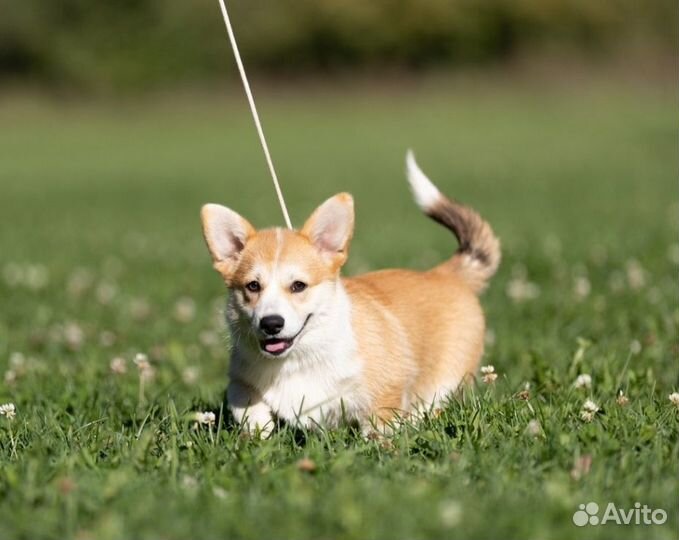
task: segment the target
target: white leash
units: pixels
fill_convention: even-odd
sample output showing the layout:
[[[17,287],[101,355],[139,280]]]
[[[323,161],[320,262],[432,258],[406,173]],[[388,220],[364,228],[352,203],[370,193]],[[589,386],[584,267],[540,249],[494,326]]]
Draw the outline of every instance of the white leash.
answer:
[[[240,75],[250,107],[259,137],[272,178],[284,219],[288,228],[292,230],[292,226],[284,199],[275,170],[273,164],[261,125],[253,97],[240,55],[233,30],[231,24],[226,8],[224,0],[219,0],[221,10]]]

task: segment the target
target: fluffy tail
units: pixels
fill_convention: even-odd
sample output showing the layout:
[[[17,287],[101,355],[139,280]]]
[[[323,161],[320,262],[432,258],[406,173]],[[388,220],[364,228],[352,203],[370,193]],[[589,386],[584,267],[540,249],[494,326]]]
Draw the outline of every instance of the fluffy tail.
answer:
[[[408,180],[416,202],[426,215],[443,225],[454,233],[459,243],[458,250],[448,264],[463,275],[475,291],[480,292],[486,287],[488,281],[495,273],[499,265],[501,257],[500,243],[487,222],[483,220],[477,212],[446,197],[427,177],[418,166],[412,151],[408,151],[406,160]]]

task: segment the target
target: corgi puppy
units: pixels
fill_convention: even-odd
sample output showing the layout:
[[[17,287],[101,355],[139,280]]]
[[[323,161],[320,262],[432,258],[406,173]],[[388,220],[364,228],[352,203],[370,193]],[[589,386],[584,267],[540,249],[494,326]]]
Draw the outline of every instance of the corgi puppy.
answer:
[[[276,228],[257,230],[244,218],[226,207],[208,203],[201,210],[203,233],[214,264],[230,291],[226,314],[232,340],[227,403],[237,422],[252,432],[267,436],[277,417],[300,427],[335,426],[345,420],[358,421],[364,428],[436,405],[456,389],[467,375],[475,373],[484,350],[485,320],[477,297],[500,264],[500,245],[490,226],[475,211],[446,197],[421,171],[410,151],[407,156],[407,175],[415,200],[424,213],[453,232],[460,244],[452,258],[424,272],[400,269],[383,270],[352,277],[340,277],[340,270],[347,259],[354,226],[353,197],[343,192],[320,204],[299,231]]]

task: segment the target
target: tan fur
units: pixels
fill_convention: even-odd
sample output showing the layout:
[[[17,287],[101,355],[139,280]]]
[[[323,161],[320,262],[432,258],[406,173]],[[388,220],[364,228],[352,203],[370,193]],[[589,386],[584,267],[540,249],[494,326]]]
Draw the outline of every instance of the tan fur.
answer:
[[[318,251],[305,236],[298,232],[285,229],[266,229],[258,232],[247,245],[240,262],[231,279],[236,284],[243,284],[250,279],[250,272],[258,262],[270,263],[276,257],[287,262],[304,268],[305,274],[309,276],[308,281],[309,286],[313,286],[325,280],[334,279],[340,269],[332,265],[328,266],[323,259],[319,256]]]
[[[475,372],[482,354],[485,325],[482,311],[477,298],[469,284],[444,264],[425,273],[405,270],[383,270],[344,280],[354,311],[353,325],[357,332],[360,354],[365,361],[365,382],[375,400],[376,412],[380,417],[391,416],[392,410],[401,411],[408,405],[402,402],[402,396],[406,395],[410,403],[431,403],[441,388],[454,389],[467,375]]]

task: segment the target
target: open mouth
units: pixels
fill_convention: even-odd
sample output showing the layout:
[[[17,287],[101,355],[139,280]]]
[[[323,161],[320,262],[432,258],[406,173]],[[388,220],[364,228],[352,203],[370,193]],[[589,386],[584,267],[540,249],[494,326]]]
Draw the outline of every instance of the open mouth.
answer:
[[[293,339],[270,338],[260,342],[261,348],[268,353],[274,355],[279,355],[289,349],[293,344]]]
[[[260,340],[260,346],[262,350],[272,355],[277,356],[282,354],[292,347],[296,339],[301,333],[303,331],[312,315],[310,313],[305,320],[304,323],[298,332],[293,336],[289,338],[282,338],[274,337]]]

